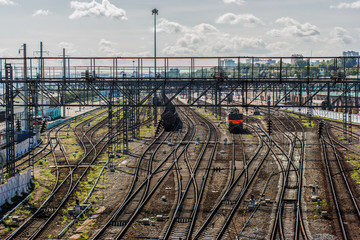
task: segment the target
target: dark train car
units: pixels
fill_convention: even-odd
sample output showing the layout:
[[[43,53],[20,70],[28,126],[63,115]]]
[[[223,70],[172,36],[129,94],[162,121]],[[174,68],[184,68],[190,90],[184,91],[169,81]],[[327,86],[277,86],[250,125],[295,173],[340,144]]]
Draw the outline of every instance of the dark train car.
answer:
[[[227,128],[228,128],[231,133],[237,133],[242,132],[243,128],[243,115],[244,114],[240,113],[239,109],[235,108],[231,108],[227,110],[226,123]]]
[[[161,122],[163,126],[165,131],[173,131],[181,128],[182,126],[181,121],[176,111],[176,109],[174,105],[170,102],[165,108],[163,112],[161,114]],[[166,98],[165,102],[169,101],[168,100],[168,98]]]

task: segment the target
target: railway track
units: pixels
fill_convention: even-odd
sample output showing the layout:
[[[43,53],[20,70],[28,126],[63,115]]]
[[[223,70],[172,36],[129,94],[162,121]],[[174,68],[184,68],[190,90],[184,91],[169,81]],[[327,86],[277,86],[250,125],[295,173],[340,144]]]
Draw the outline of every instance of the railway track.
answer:
[[[55,132],[58,128],[62,128],[68,124],[68,122],[65,122],[56,127],[51,129],[45,134],[46,139],[45,143],[43,140],[42,146],[40,145],[37,149],[33,150],[35,151],[34,156],[34,163],[36,163],[40,160],[43,159],[50,154],[51,154],[50,139],[51,139],[50,135],[54,130]],[[25,156],[25,159],[19,159],[16,163],[16,168],[21,170],[19,171],[21,171],[25,170],[30,167],[28,159]],[[89,115],[92,114],[96,114],[101,109],[97,109],[90,111],[83,115],[74,118],[73,121],[80,120],[81,118],[85,118]]]
[[[278,232],[281,239],[291,238],[298,239],[299,237],[300,229],[304,239],[307,239],[307,235],[304,228],[303,224],[301,207],[302,177],[302,172],[304,157],[304,130],[298,122],[288,118],[287,114],[282,114],[282,119],[273,114],[273,119],[277,120],[272,122],[275,123],[277,130],[285,135],[289,142],[288,153],[273,140],[274,145],[279,152],[278,155],[282,155],[286,157],[287,161],[285,165],[283,161],[278,161],[283,175],[283,180],[278,201],[275,220],[272,228],[271,239],[275,239]],[[302,138],[298,137],[297,129],[296,124],[300,127]],[[298,147],[301,151],[297,151],[297,142],[299,143]]]
[[[358,235],[358,230],[360,226],[359,222],[360,218],[360,213],[358,204],[353,191],[350,186],[346,176],[343,169],[341,162],[340,157],[335,147],[335,143],[330,135],[328,126],[325,125],[326,132],[322,135],[320,139],[323,152],[324,160],[325,160],[326,170],[329,182],[334,206],[338,222],[340,233],[343,239],[356,239]]]
[[[182,171],[179,171],[180,167],[177,168],[178,194],[176,207],[165,233],[164,238],[177,239],[181,238],[188,239],[191,237],[193,229],[194,228],[201,202],[203,198],[204,192],[213,160],[214,160],[215,151],[217,147],[218,135],[216,127],[202,116],[191,109],[191,119],[187,115],[188,121],[194,130],[196,130],[195,120],[203,122],[206,127],[207,137],[198,156],[196,157],[196,161],[191,161],[188,156],[188,151],[183,156],[181,160],[177,158],[177,164],[182,160]]]
[[[162,181],[167,176],[174,165],[174,161],[172,164],[169,160],[173,154],[178,148],[182,147],[181,144],[189,134],[190,130],[189,127],[183,138],[178,145],[171,147],[165,157],[161,156],[155,161],[155,156],[159,154],[159,148],[167,142],[166,140],[170,140],[171,134],[163,132],[148,146],[142,154],[139,159],[134,173],[134,177],[130,188],[123,201],[113,212],[102,228],[98,230],[92,239],[100,239],[107,238],[118,239],[123,235],[134,220],[142,207],[146,203]],[[156,175],[160,173],[162,173],[161,178]],[[154,162],[157,162],[156,168]],[[158,181],[153,180],[153,178],[157,179]]]
[[[61,124],[55,128],[53,128],[46,132],[45,136],[46,138],[46,142],[43,142],[43,146],[40,146],[34,156],[34,163],[38,163],[41,159],[43,161],[37,164],[47,164],[48,161],[54,160],[54,164],[52,172],[54,173],[53,175],[55,176],[54,183],[49,185],[53,187],[50,191],[50,195],[54,192],[59,184],[61,184],[60,173],[63,173],[66,168],[62,169],[63,168],[58,166],[69,166],[69,170],[71,171],[71,167],[69,159],[65,153],[64,144],[59,140],[65,136],[59,137],[59,135],[64,133],[67,125],[66,123],[63,124]],[[24,208],[24,206],[33,206],[28,199],[34,193],[30,193],[23,201],[12,209],[3,217],[2,221],[9,217],[18,210],[22,211]],[[23,160],[19,160],[16,166],[20,171],[25,170],[29,167],[28,159]],[[80,119],[86,117],[90,114],[96,113],[99,110],[94,110],[86,114],[82,115]],[[72,174],[70,177],[70,182],[72,182]],[[53,208],[43,208],[48,210]],[[40,204],[38,207],[43,205]]]
[[[221,239],[230,223],[232,218],[235,213],[251,183],[255,177],[265,159],[268,156],[270,149],[266,149],[264,142],[262,138],[257,131],[260,143],[253,156],[249,160],[246,165],[227,188],[217,203],[213,208],[209,214],[206,219],[194,232],[193,239],[202,239],[204,238]],[[247,172],[251,175],[246,183],[245,179],[246,173]],[[264,154],[260,158],[261,152]]]
[[[208,197],[210,189],[209,183],[215,176],[216,155],[221,137],[218,126],[191,109],[186,113],[179,114],[185,124],[180,132],[172,133],[161,133],[140,156],[134,171],[134,178],[127,193],[100,229],[96,231],[92,239],[122,239],[136,236],[133,231],[151,211],[154,199],[159,199],[165,188],[171,186],[174,190],[174,199],[167,204],[168,220],[157,225],[148,236],[163,239],[232,239],[232,234],[238,238],[247,238],[245,230],[250,227],[255,216],[264,212],[260,204],[256,204],[248,219],[239,227],[240,223],[234,223],[235,216],[240,214],[240,206],[244,206],[252,190],[262,182],[263,186],[257,202],[261,202],[273,178],[279,179],[277,200],[272,205],[272,212],[266,218],[274,218],[268,237],[270,239],[310,239],[305,229],[302,211],[303,169],[306,140],[304,126],[288,114],[272,111],[273,131],[269,137],[258,120],[248,117],[245,125],[258,140],[257,150],[251,153],[247,152],[242,135],[232,135],[231,156],[228,163],[228,169],[216,168],[216,171],[227,171],[228,177],[223,189],[210,202]],[[51,194],[47,199],[58,198],[58,202],[49,200],[31,220],[27,219],[27,225],[21,226],[7,239],[24,238],[29,239],[44,238],[54,231],[61,231],[55,226],[59,221],[59,212],[68,202],[75,202],[74,192],[79,184],[86,175],[86,171],[95,163],[97,158],[112,141],[118,132],[112,135],[99,134],[98,130],[107,124],[106,116],[98,116],[84,121],[75,126],[73,131],[83,152],[82,159],[70,159],[62,142],[65,126],[49,132],[46,154],[55,161],[53,171],[58,180],[54,184]],[[352,189],[342,165],[339,149],[347,147],[332,137],[329,131],[330,126],[326,125],[326,132],[320,138],[333,200],[338,220],[340,235],[345,239],[356,239],[360,225],[360,212],[358,206],[356,193]],[[278,171],[264,164],[266,160],[277,163]],[[199,141],[199,147],[190,152],[190,146]],[[206,209],[206,204],[213,206],[209,213]],[[90,191],[88,197],[81,200],[85,205],[89,199]],[[176,134],[179,141],[173,141]],[[340,127],[332,127],[337,132]],[[119,131],[122,126],[115,126]]]
[[[61,146],[60,149],[60,153],[57,154],[55,149],[59,145],[60,141],[59,132],[64,126],[58,129],[55,133],[55,137],[50,135],[49,147],[50,145],[52,155],[53,155],[56,172],[56,179],[53,188],[50,193],[48,198],[39,206],[33,215],[26,219],[24,223],[12,233],[6,239],[21,238],[31,238],[32,234],[38,229],[42,228],[46,224],[46,220],[42,220],[47,217],[46,216],[51,214],[56,206],[52,200],[57,198],[61,196],[59,189],[64,185],[65,191],[69,191],[73,183],[72,174],[68,175],[65,177],[61,176],[63,172],[67,173],[69,169],[63,168],[59,168],[59,163],[61,163],[58,158],[61,153],[67,162],[68,160],[65,156],[66,154]]]
[[[85,168],[79,168],[79,165],[89,156],[92,151],[91,151],[84,155],[84,156],[73,168],[69,168],[71,170],[64,174],[63,180],[58,184],[56,188],[36,211],[32,216],[28,218],[25,222],[10,235],[7,239],[11,239],[19,237],[21,238],[34,239],[40,237],[43,231],[51,225],[55,225],[50,223],[58,221],[55,218],[60,210],[70,198],[71,195],[74,191],[79,183],[86,173],[89,168],[89,166]],[[99,129],[101,125],[105,124],[105,120],[100,123],[94,126],[92,134],[97,129]],[[85,123],[79,123],[77,127],[92,120],[94,118],[90,118],[90,120],[86,120]],[[53,233],[55,229],[50,229],[52,230],[45,231],[45,234],[49,232]],[[93,157],[92,163],[95,161],[96,157]],[[52,211],[44,211],[44,209],[49,209]],[[64,149],[62,148],[59,150],[64,151]],[[103,149],[106,144],[101,147]],[[99,145],[101,141],[96,144]],[[40,214],[45,212],[47,214]],[[66,168],[60,168],[65,170]],[[68,163],[72,164],[71,162]]]

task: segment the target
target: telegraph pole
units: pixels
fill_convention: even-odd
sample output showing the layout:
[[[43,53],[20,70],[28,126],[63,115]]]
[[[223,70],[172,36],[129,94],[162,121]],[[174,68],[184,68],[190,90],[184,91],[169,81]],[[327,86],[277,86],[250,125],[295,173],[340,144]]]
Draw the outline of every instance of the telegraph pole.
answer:
[[[157,68],[156,63],[157,63],[156,58],[156,16],[158,15],[158,11],[156,8],[152,10],[152,15],[154,15],[154,69],[155,79],[156,77],[156,66]]]
[[[29,91],[29,84],[27,78],[27,63],[26,48],[26,44],[23,44],[23,78],[25,82],[25,91],[26,101],[29,101],[30,96]],[[24,120],[25,125],[24,128],[25,130],[29,130],[29,122],[31,121],[30,119],[28,107],[29,103],[25,103],[25,107],[24,111],[25,115],[25,122]]]
[[[157,69],[156,62],[156,16],[158,15],[158,11],[156,8],[152,10],[152,15],[154,15],[154,79],[156,82],[156,73],[157,75],[156,67]],[[155,105],[159,104],[157,102],[157,95],[155,91],[154,95],[154,99],[153,102],[155,103],[154,106],[154,126],[158,125],[157,124],[157,106]]]

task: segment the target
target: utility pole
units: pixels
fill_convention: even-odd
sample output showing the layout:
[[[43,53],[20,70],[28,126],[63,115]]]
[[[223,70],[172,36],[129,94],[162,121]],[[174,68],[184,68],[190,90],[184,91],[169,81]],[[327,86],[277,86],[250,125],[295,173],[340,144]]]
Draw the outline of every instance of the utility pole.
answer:
[[[156,64],[157,63],[156,58],[156,16],[158,15],[158,11],[156,8],[152,10],[152,15],[154,15],[154,69],[155,79],[156,77],[156,70],[157,72],[156,67],[157,67]]]
[[[27,59],[26,52],[26,44],[23,44],[23,78],[25,82],[24,90],[25,90],[26,101],[29,101],[30,96],[29,91],[29,84],[27,78],[27,62],[26,57]],[[24,130],[29,130],[29,122],[31,121],[30,119],[28,107],[28,103],[26,104],[25,102],[25,107],[24,111],[25,115],[24,124],[25,122]]]
[[[157,68],[156,63],[156,16],[158,15],[158,11],[156,8],[152,10],[152,15],[154,15],[154,81],[156,81],[156,76],[157,72],[156,69]],[[157,96],[156,91],[154,94],[154,98],[153,102],[155,103],[154,110],[154,126],[158,125],[157,124],[157,106],[155,105],[159,104],[157,102]]]
[[[44,73],[43,56],[43,44],[41,40],[40,45],[40,83],[38,84],[42,85],[42,83],[41,83],[44,77]],[[45,94],[41,93],[41,104],[42,102],[41,111],[41,116],[43,117],[45,116],[44,109],[44,95]]]
[[[66,61],[65,56],[66,58],[65,52],[65,48],[63,48],[63,78],[62,91],[61,102],[62,106],[64,106],[65,105],[66,101],[66,96],[65,92],[66,86]],[[67,117],[66,116],[66,111],[65,107],[63,107],[63,114],[63,118]]]

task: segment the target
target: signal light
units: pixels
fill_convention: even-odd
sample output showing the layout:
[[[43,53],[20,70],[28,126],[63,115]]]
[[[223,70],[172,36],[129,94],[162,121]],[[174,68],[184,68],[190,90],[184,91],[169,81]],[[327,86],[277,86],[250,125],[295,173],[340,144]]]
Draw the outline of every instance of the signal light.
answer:
[[[272,123],[270,119],[269,119],[267,123],[267,127],[268,133],[270,136],[272,132]]]
[[[21,131],[21,123],[19,119],[18,119],[16,123],[16,131],[19,132]]]
[[[155,132],[155,135],[158,135],[163,127],[163,119],[161,119],[160,122],[159,122]]]
[[[40,130],[40,132],[44,132],[46,129],[47,125],[47,121],[45,119],[42,123]]]
[[[324,122],[322,121],[319,122],[318,132],[318,136],[321,137],[324,125]]]

